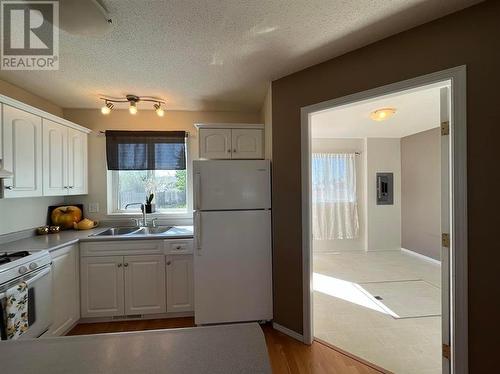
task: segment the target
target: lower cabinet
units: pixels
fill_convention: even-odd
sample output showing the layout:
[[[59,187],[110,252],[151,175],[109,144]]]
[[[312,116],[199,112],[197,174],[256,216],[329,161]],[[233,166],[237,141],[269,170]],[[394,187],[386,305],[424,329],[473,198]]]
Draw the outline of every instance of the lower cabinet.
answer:
[[[124,256],[125,290],[125,315],[165,313],[166,309],[165,276],[165,255],[140,255],[138,256]]]
[[[123,256],[106,256],[102,257],[82,257],[80,266],[81,278],[81,317],[87,317],[119,316],[124,314],[124,285]]]
[[[60,336],[66,333],[76,324],[80,317],[79,277],[78,272],[78,245],[71,245],[51,252],[52,261],[53,281],[52,324],[48,331],[44,336]]]
[[[106,317],[128,315],[162,313],[166,312],[165,277],[165,255],[138,255],[136,256],[118,256],[82,257],[81,262],[81,317]]]
[[[167,312],[184,312],[194,310],[194,298],[193,275],[193,255],[166,255],[167,297]]]

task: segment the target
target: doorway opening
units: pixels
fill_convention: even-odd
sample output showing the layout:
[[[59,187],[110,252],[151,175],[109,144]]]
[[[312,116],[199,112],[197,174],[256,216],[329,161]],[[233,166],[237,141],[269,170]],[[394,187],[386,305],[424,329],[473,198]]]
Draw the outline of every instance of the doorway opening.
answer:
[[[399,373],[423,372],[436,373],[463,372],[467,365],[465,355],[461,358],[455,354],[467,351],[466,320],[466,295],[462,287],[466,282],[466,261],[465,164],[465,69],[460,67],[308,107],[302,109],[303,180],[304,286],[304,342],[319,340],[383,369]]]

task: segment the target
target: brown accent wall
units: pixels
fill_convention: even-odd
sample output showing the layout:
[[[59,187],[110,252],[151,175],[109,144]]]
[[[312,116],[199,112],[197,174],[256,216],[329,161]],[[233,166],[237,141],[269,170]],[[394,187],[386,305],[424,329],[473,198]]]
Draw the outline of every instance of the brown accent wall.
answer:
[[[497,239],[491,234],[499,230],[497,213],[500,209],[500,188],[498,144],[500,137],[500,120],[498,88],[500,84],[500,1],[488,1],[378,42],[275,81],[272,85],[273,135],[273,212],[274,254],[274,314],[276,322],[302,334],[302,295],[300,125],[300,108],[305,106],[460,65],[467,64],[468,187],[469,289],[469,355],[470,373],[495,372],[493,364],[498,348],[499,325],[495,318],[500,314],[500,304],[491,298],[492,287],[497,287],[500,264],[500,246]]]

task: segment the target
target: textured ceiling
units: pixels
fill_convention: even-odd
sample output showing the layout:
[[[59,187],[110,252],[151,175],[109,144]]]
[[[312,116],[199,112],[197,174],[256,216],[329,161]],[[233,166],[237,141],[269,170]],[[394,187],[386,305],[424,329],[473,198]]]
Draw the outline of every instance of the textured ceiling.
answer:
[[[117,96],[129,93],[162,97],[168,101],[167,108],[179,110],[256,110],[261,108],[268,82],[298,70],[479,2],[478,0],[377,0],[210,0],[147,1],[127,0],[102,0],[113,20],[113,27],[103,36],[79,36],[60,31],[60,71],[0,71],[0,78],[26,89],[66,108],[88,108],[101,106],[97,96],[102,94]]]
[[[443,84],[430,87],[373,99],[342,107],[317,113],[312,115],[312,138],[361,138],[368,137],[399,138],[435,128],[440,126],[440,88],[447,85]],[[396,113],[386,120],[378,122],[370,119],[370,114],[376,109],[391,107],[396,109]]]

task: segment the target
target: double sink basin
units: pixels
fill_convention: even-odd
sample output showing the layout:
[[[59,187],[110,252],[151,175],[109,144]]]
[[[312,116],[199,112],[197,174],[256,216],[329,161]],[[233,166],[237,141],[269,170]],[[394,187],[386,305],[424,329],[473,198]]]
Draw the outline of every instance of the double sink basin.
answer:
[[[165,234],[174,227],[171,226],[159,226],[155,227],[125,227],[109,228],[104,231],[97,234],[91,236],[103,236],[107,237],[112,236],[134,236],[157,235]]]

